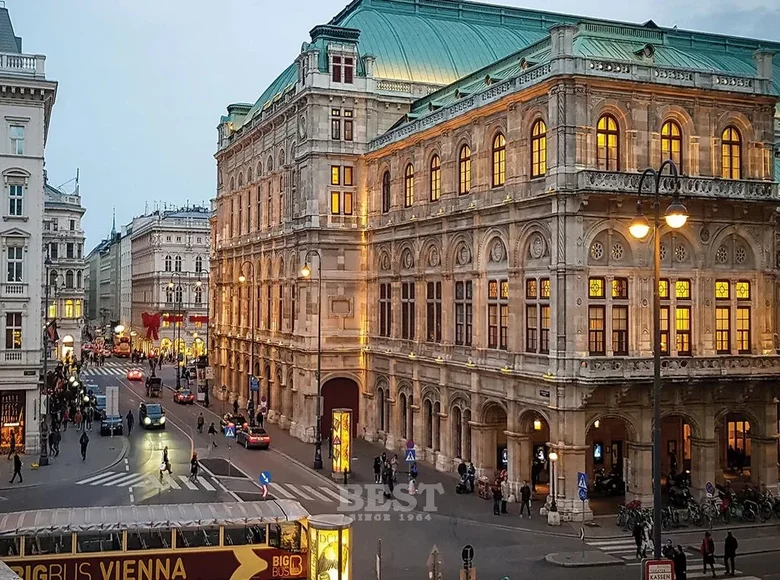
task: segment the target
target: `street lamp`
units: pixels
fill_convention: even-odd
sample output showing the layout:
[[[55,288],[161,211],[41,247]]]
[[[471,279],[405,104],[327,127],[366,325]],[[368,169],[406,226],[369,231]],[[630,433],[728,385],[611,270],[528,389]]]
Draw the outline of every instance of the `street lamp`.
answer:
[[[181,329],[183,325],[183,292],[181,280],[181,273],[177,272],[173,272],[168,287],[169,289],[174,292],[174,299],[177,303],[177,314],[176,318],[177,322],[177,326],[174,331],[176,360],[176,389],[179,390],[181,386],[181,367],[179,357],[179,351],[181,339]],[[176,291],[173,280],[176,276],[178,284],[178,289],[180,293],[178,302],[176,299]]]
[[[322,450],[321,417],[321,358],[322,350],[321,346],[322,330],[321,320],[322,308],[322,257],[320,251],[315,249],[307,251],[304,260],[304,264],[300,273],[302,277],[309,279],[312,274],[312,270],[309,260],[310,256],[316,256],[318,260],[318,311],[317,334],[317,356],[316,385],[316,419],[315,446],[314,469],[323,469]]]
[[[556,494],[556,463],[558,459],[558,455],[556,451],[549,452],[548,458],[551,464],[551,472],[550,476],[551,486],[551,495],[552,497],[550,509],[554,512],[557,511]]]
[[[250,312],[251,341],[250,354],[250,367],[248,375],[248,382],[247,386],[248,390],[247,405],[247,409],[249,406],[249,402],[253,397],[251,387],[254,376],[255,338],[255,322],[254,318],[256,305],[255,302],[255,272],[254,263],[250,260],[245,260],[239,267],[240,274],[238,278],[239,283],[244,284],[249,280],[251,283],[248,290],[250,298],[249,300]],[[249,278],[243,274],[244,266],[249,266]],[[259,404],[259,400],[255,403]]]
[[[664,215],[666,224],[673,229],[679,229],[687,223],[688,213],[686,208],[679,200],[679,180],[677,167],[672,160],[665,160],[657,172],[651,168],[645,169],[640,180],[637,192],[640,198],[637,202],[637,214],[629,226],[630,234],[639,240],[645,238],[650,231],[651,227],[643,213],[641,205],[642,187],[646,178],[652,175],[655,184],[654,197],[654,221],[652,225],[654,238],[653,333],[653,525],[654,557],[658,560],[661,556],[661,522],[662,518],[661,493],[661,365],[660,357],[661,345],[660,312],[660,237],[659,232],[661,224],[660,217],[661,195],[660,188],[663,171],[668,167],[674,180],[673,198]]]
[[[48,414],[49,410],[48,385],[49,330],[49,291],[50,287],[49,270],[52,263],[47,250],[47,256],[44,262],[45,300],[45,308],[44,310],[45,320],[43,336],[43,378],[41,386],[42,390],[39,402],[45,401],[45,407],[39,415],[40,446],[39,466],[46,466],[49,464],[48,449]]]
[[[207,312],[206,319],[207,317],[204,345],[205,354],[208,356],[208,341],[210,326],[209,328],[210,318],[210,291],[207,297]],[[203,283],[200,277],[201,275],[205,274],[208,280],[208,272],[199,271],[199,277],[195,283],[196,288],[202,289]]]

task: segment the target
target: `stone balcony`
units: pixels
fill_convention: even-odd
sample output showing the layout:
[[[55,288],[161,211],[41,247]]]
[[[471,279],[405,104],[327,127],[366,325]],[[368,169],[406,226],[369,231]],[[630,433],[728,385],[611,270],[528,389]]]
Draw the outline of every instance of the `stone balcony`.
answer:
[[[5,299],[24,299],[29,298],[27,290],[28,284],[26,283],[18,283],[6,282],[0,284],[0,298]]]
[[[777,183],[757,180],[726,180],[717,178],[680,176],[680,195],[685,198],[699,197],[705,198],[779,201],[780,197]],[[590,169],[578,172],[578,189],[588,191],[614,193],[637,194],[641,173],[595,171]],[[660,182],[661,193],[670,196],[675,192],[675,179],[665,175]],[[652,179],[648,178],[643,186],[644,193],[650,193],[653,187]]]
[[[23,366],[38,366],[41,362],[41,350],[19,350],[3,350],[0,354],[0,362],[4,367]]]
[[[7,76],[19,76],[45,78],[45,55],[32,55],[9,53],[0,53],[0,75]]]
[[[777,377],[780,373],[780,355],[728,355],[685,357],[661,357],[661,373],[663,378],[684,380],[693,378],[742,377],[748,376],[759,378]],[[587,357],[572,361],[574,368],[574,375],[588,382],[596,382],[600,381],[615,382],[630,380],[651,380],[653,373],[653,357]]]

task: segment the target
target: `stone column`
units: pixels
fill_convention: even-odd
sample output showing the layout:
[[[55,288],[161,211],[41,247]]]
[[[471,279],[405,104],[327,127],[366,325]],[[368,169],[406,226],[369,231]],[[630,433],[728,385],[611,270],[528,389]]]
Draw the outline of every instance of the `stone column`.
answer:
[[[628,448],[627,459],[624,466],[624,480],[626,484],[626,502],[635,500],[640,502],[644,508],[653,505],[653,442],[640,442],[628,441]]]
[[[511,490],[515,493],[519,492],[520,482],[524,480],[524,475],[523,466],[527,463],[526,457],[523,453],[527,450],[527,446],[530,442],[530,438],[519,433],[506,431],[508,460],[507,473],[508,480]],[[526,467],[526,471],[529,478],[525,480],[530,481],[530,469]]]
[[[278,363],[281,370],[281,379],[284,383],[284,385],[279,385],[281,402],[279,406],[280,411],[279,422],[280,429],[289,429],[291,411],[287,405],[290,386],[287,382],[286,376],[286,372],[282,363]]]
[[[751,452],[751,482],[759,486],[765,485],[774,495],[777,495],[780,487],[778,483],[777,438],[751,436],[752,449]]]
[[[442,406],[440,414],[439,433],[439,446],[436,455],[436,470],[444,472],[451,472],[453,460],[448,453],[451,448],[451,434],[452,429],[450,421],[450,416]]]
[[[397,385],[397,379],[392,373],[389,377],[389,390],[387,402],[388,404],[388,427],[386,435],[385,446],[387,450],[396,450],[400,439],[401,427],[400,423],[401,419],[401,412],[398,404]]]
[[[691,437],[691,492],[697,500],[706,495],[705,486],[708,481],[715,483],[715,477],[720,468],[717,459],[717,441],[714,437],[709,439],[697,438]]]
[[[571,445],[560,442],[551,446],[558,455],[558,459],[555,469],[556,475],[555,488],[556,502],[563,521],[585,521],[594,519],[587,500],[583,503],[579,498],[578,483],[578,472],[586,472],[586,453],[589,448],[583,445]]]
[[[484,441],[486,436],[485,432],[487,428],[484,424],[473,422],[469,422],[472,437],[470,458],[476,468],[477,476],[485,475],[489,477],[493,477],[492,469],[486,469],[486,458]],[[466,434],[464,429],[464,435],[463,442],[465,447],[467,443]],[[464,449],[464,453],[469,449]]]

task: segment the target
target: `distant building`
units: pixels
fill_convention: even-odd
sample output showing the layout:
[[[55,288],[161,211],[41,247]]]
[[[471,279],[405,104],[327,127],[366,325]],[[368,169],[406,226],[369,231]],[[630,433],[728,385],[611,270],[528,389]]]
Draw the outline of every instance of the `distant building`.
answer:
[[[46,284],[47,277],[49,286],[48,319],[57,321],[59,341],[50,345],[50,359],[61,359],[70,354],[80,356],[82,334],[85,318],[84,311],[85,289],[84,277],[86,268],[83,250],[85,238],[81,223],[85,210],[82,206],[78,186],[73,193],[67,193],[46,183],[43,228],[44,257],[49,259],[47,274],[44,278],[43,303],[45,308]]]
[[[121,235],[116,232],[115,218],[110,235],[96,246],[89,254],[86,259],[88,269],[86,295],[88,321],[92,338],[102,335],[109,340],[113,328],[120,324],[120,247]]]
[[[119,246],[120,263],[119,268],[119,324],[127,329],[131,327],[132,313],[132,269],[131,236],[133,223],[122,227]]]
[[[39,445],[39,431],[37,406],[41,367],[43,256],[44,190],[44,152],[57,84],[45,78],[45,56],[22,53],[22,40],[15,35],[7,9],[0,7],[0,88],[3,96],[0,105],[0,171],[2,175],[0,235],[0,249],[3,263],[0,281],[0,322],[4,330],[0,344],[0,445],[6,449],[12,432],[15,433],[17,449],[22,448],[27,452],[37,452]]]

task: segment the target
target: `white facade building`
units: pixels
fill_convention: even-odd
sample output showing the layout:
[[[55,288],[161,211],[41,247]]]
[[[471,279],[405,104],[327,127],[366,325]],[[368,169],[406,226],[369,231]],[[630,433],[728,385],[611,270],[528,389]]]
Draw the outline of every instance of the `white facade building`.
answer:
[[[0,445],[7,450],[12,431],[16,437],[17,449],[23,448],[28,452],[37,452],[39,442],[38,413],[36,407],[41,369],[42,340],[42,232],[44,213],[44,152],[52,109],[56,96],[57,83],[45,78],[45,57],[41,55],[23,54],[21,38],[15,37],[8,11],[0,7],[0,91],[4,97],[0,101],[0,172],[3,176],[0,194],[0,259],[4,262],[0,282],[0,322],[4,330],[0,345]]]
[[[127,329],[131,328],[132,318],[132,265],[131,260],[132,256],[131,247],[131,243],[132,223],[122,227],[119,253],[120,251],[119,300],[119,323]]]

